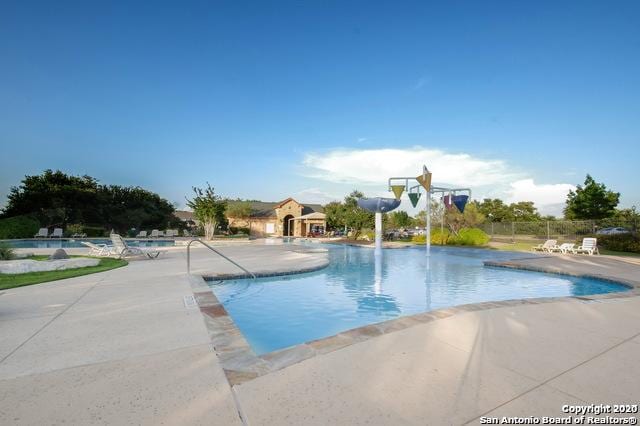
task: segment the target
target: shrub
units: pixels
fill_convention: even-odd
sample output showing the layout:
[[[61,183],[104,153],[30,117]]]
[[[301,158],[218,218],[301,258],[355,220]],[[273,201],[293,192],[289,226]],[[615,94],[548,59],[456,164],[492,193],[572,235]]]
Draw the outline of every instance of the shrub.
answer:
[[[70,236],[76,234],[80,234],[83,232],[82,229],[82,225],[80,224],[68,224],[66,228],[65,233],[66,236]]]
[[[416,234],[412,236],[411,241],[414,243],[421,244],[425,244],[426,242],[426,235],[424,235]],[[432,240],[433,242],[433,237]]]
[[[613,251],[640,253],[640,238],[638,235],[630,234],[617,234],[615,235],[597,235],[598,245],[601,248]],[[578,245],[582,244],[582,239],[576,243]]]
[[[229,230],[231,234],[242,234],[249,235],[249,231],[250,232],[248,227],[241,227],[229,226]]]
[[[0,260],[11,260],[15,258],[13,249],[5,245],[0,245]]]
[[[374,241],[375,239],[375,231],[367,228],[363,228],[358,237],[358,240]]]
[[[463,228],[459,231],[458,236],[454,236],[450,239],[449,243],[458,245],[477,246],[483,246],[487,244],[490,239],[488,235],[480,229],[476,228]]]
[[[442,230],[439,228],[435,228],[437,229],[432,229],[431,236],[431,245],[445,245],[449,242],[450,238],[450,231],[447,229]],[[426,240],[426,236],[423,240],[423,244]]]
[[[4,219],[0,219],[0,239],[31,238],[39,231],[40,223],[34,217],[26,215],[21,216],[16,216]]]
[[[82,233],[84,233],[89,237],[105,237],[107,233],[107,232],[103,227],[91,226],[83,226],[82,229]]]

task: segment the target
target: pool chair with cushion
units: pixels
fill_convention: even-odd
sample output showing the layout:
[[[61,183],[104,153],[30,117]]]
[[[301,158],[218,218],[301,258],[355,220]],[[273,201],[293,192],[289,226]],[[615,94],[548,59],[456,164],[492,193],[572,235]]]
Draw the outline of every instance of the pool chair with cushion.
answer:
[[[61,228],[54,228],[54,230],[49,237],[52,238],[62,238],[63,236],[63,229]]]
[[[150,232],[152,233],[148,236],[151,238],[157,238],[161,236],[160,231],[156,230],[158,229],[154,229]]]
[[[160,254],[166,251],[160,250],[143,248],[135,247],[128,246],[119,234],[111,234],[110,236],[113,246],[113,254],[121,258],[137,256],[146,256],[150,259],[156,259]]]
[[[48,237],[48,229],[46,228],[40,228],[37,234],[34,235],[34,238],[44,238]]]
[[[557,240],[547,240],[546,242],[542,244],[538,244],[537,246],[532,247],[532,250],[535,251],[545,252],[549,252],[551,248],[555,247],[557,244]]]
[[[95,244],[91,242],[83,241],[79,242],[90,249],[90,255],[103,257],[113,255],[113,247],[106,244]]]
[[[559,245],[557,245],[548,250],[550,251],[548,252],[555,252],[559,253],[566,254],[573,251],[575,244],[573,243],[564,243],[558,246]]]
[[[136,236],[136,238],[147,238],[147,231],[140,231]]]
[[[597,245],[597,238],[583,238],[582,245],[581,245],[571,251],[575,254],[586,254],[591,255],[598,254],[599,256],[599,251]]]

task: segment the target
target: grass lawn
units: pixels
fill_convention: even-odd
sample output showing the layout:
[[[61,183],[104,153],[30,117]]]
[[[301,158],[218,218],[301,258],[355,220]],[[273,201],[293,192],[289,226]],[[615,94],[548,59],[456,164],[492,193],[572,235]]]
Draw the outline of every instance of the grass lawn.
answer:
[[[126,260],[107,258],[100,258],[100,263],[94,266],[54,271],[33,272],[21,274],[0,274],[0,290],[2,290],[35,284],[74,277],[101,272],[124,266],[128,264]],[[28,259],[39,260],[46,260],[49,256],[32,256]]]

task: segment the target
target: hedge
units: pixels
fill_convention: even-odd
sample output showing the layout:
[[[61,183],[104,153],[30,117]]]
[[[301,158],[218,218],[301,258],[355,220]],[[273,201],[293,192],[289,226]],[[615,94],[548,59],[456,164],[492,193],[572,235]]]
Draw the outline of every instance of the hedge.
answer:
[[[0,239],[32,238],[38,231],[40,227],[38,220],[31,216],[23,215],[25,216],[16,216],[4,219],[0,219]]]

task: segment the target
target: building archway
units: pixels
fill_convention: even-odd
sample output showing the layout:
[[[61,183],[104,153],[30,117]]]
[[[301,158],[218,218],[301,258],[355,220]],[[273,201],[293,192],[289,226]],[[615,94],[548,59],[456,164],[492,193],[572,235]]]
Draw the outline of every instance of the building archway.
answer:
[[[292,215],[288,215],[283,218],[283,236],[292,236],[294,231],[295,226],[294,221],[290,221],[295,217]]]

